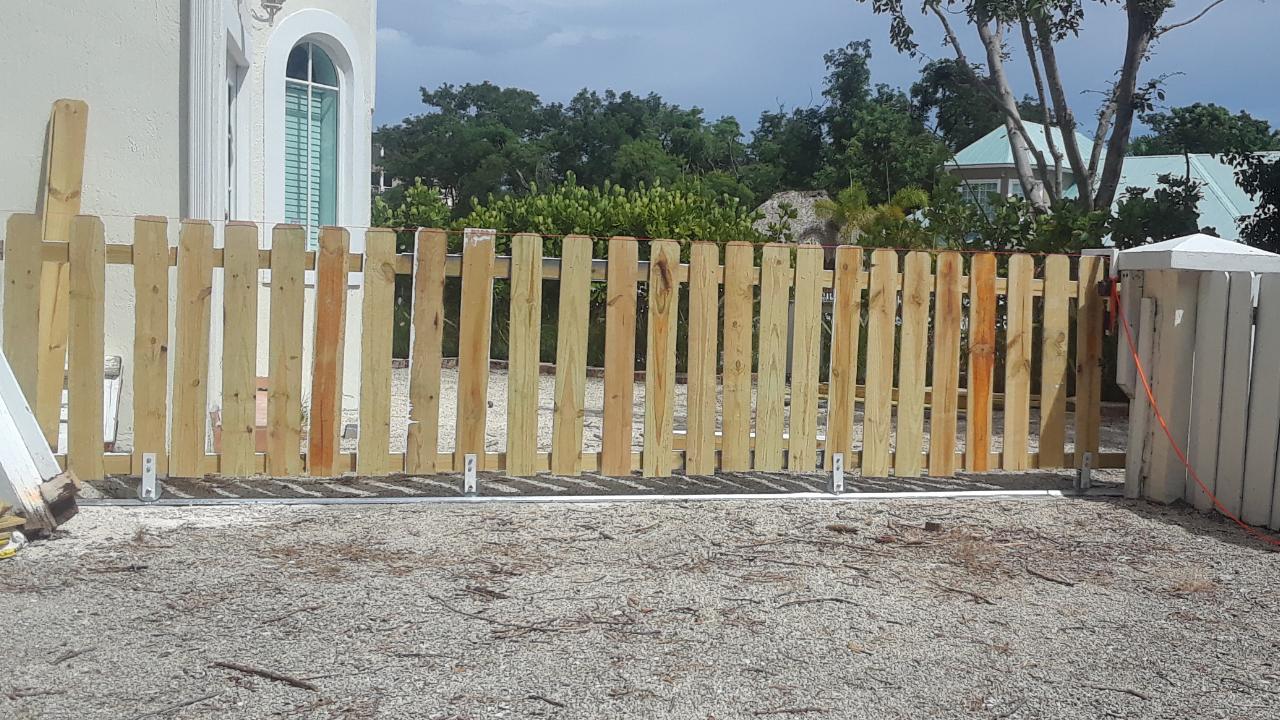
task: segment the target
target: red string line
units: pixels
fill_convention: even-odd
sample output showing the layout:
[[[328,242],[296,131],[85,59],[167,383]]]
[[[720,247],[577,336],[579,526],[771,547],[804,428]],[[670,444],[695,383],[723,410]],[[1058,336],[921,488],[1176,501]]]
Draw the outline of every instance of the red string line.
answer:
[[[1209,497],[1215,509],[1255,538],[1272,546],[1280,547],[1280,538],[1274,537],[1247,524],[1223,505],[1218,498],[1203,482],[1172,434],[1154,396],[1147,374],[1138,353],[1128,318],[1124,314],[1115,283],[1111,285],[1111,298],[1116,308],[1116,314],[1124,331],[1128,347],[1132,355],[1138,375],[1154,415],[1173,450],[1201,491]]]

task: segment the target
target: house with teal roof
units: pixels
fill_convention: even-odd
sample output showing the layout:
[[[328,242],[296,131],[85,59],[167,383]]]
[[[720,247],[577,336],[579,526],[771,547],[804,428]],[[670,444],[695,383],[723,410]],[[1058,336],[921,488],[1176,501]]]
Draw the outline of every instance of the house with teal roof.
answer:
[[[1237,219],[1254,212],[1257,203],[1236,184],[1234,169],[1221,157],[1203,152],[1184,155],[1129,156],[1125,160],[1119,185],[1121,192],[1130,187],[1140,187],[1151,191],[1158,186],[1160,175],[1188,176],[1199,184],[1203,197],[1198,207],[1201,227],[1212,230],[1224,239],[1239,240]],[[979,205],[988,206],[992,195],[1021,197],[1023,193],[1014,168],[1014,158],[1005,127],[1001,126],[956,153],[946,166],[947,171],[963,181],[965,190]],[[1025,122],[1034,145],[1048,159],[1052,158],[1043,125]],[[1077,197],[1078,189],[1069,166],[1063,166],[1063,184],[1065,197]],[[1083,154],[1088,157],[1094,142],[1077,131],[1076,140]],[[1057,147],[1062,148],[1062,132],[1056,128],[1050,128]]]

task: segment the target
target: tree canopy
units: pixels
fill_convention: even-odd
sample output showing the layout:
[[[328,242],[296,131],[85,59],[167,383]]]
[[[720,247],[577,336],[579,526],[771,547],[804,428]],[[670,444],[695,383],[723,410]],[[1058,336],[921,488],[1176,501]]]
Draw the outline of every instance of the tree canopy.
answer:
[[[1254,152],[1280,149],[1280,131],[1273,130],[1266,120],[1255,118],[1245,111],[1232,114],[1227,108],[1214,104],[1196,103],[1188,106],[1174,107],[1161,112],[1154,111],[1141,114],[1140,119],[1151,128],[1151,133],[1135,138],[1130,151],[1135,155],[1201,153]]]

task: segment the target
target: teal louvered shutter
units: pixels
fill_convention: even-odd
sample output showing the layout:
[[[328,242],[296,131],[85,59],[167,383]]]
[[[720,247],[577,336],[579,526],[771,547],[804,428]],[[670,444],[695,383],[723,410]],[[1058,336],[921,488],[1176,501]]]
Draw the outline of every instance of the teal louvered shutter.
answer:
[[[306,226],[311,246],[316,244],[319,226],[337,224],[338,186],[338,139],[339,93],[336,87],[337,75],[331,62],[321,49],[308,43],[297,47],[291,55],[289,76],[286,81],[285,114],[285,221]]]

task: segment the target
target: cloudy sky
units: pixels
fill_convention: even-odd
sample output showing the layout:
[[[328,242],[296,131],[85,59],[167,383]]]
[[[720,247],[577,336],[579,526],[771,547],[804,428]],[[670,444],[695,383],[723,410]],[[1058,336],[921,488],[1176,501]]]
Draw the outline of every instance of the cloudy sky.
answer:
[[[567,101],[579,88],[653,91],[680,105],[702,107],[708,116],[734,115],[750,130],[762,110],[821,103],[822,53],[856,39],[872,39],[874,81],[908,88],[924,60],[897,55],[887,42],[887,21],[854,0],[379,0],[377,124],[392,123],[422,110],[419,87],[486,81],[534,90],[546,101]],[[1198,23],[1172,32],[1159,43],[1153,60],[1144,67],[1147,76],[1178,72],[1167,80],[1167,105],[1214,102],[1235,110],[1246,109],[1280,127],[1280,54],[1276,48],[1280,17],[1280,0],[1227,0]],[[1078,116],[1084,121],[1094,113],[1101,90],[1116,71],[1123,51],[1124,25],[1121,12],[1092,5],[1084,33],[1064,45],[1059,55]],[[930,18],[920,18],[922,51],[937,58],[948,55]],[[1181,20],[1197,13],[1208,0],[1179,0],[1168,17]],[[1015,76],[1017,93],[1034,92],[1025,73]]]

